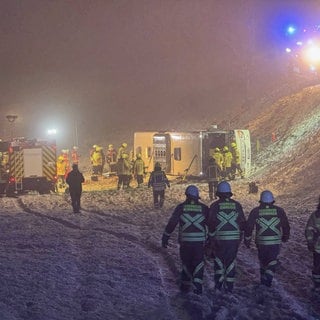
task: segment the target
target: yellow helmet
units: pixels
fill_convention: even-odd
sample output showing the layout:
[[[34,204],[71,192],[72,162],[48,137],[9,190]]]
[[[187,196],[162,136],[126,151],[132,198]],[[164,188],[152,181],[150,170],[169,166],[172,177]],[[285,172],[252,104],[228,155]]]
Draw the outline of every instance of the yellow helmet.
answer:
[[[232,148],[235,148],[237,146],[235,142],[232,142],[231,145]]]
[[[63,161],[64,159],[64,158],[61,154],[58,158],[58,161]]]
[[[125,148],[127,147],[127,143],[123,142],[125,143],[122,143],[122,147]]]
[[[220,150],[217,146],[214,150],[214,151],[219,152],[220,152]]]
[[[224,146],[223,151],[229,151],[229,148],[226,146]]]
[[[113,144],[109,144],[108,148],[109,150],[113,149]]]

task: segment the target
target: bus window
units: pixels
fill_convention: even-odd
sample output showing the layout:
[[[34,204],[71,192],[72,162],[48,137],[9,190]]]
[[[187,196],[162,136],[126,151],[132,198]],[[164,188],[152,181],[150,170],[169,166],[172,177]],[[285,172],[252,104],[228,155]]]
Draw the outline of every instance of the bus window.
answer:
[[[181,161],[181,148],[174,148],[174,160],[179,161]]]

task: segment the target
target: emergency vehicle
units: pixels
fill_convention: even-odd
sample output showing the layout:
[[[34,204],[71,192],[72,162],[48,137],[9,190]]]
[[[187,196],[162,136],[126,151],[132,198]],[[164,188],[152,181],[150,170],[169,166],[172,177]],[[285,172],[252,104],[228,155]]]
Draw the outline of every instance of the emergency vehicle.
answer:
[[[41,194],[48,193],[55,190],[56,176],[56,145],[55,141],[46,141],[34,139],[30,140],[23,138],[17,138],[10,141],[0,141],[0,158],[1,162],[0,179],[0,192],[9,195],[23,193],[29,191],[36,191]]]
[[[237,129],[233,130],[219,130],[214,127],[212,129],[188,132],[154,132],[138,132],[134,133],[134,149],[135,155],[140,153],[146,165],[149,172],[153,171],[154,163],[159,162],[163,170],[169,175],[180,176],[203,177],[205,171],[208,165],[208,161],[216,147],[222,150],[224,146],[230,147],[232,142],[235,142],[240,154],[241,167],[245,177],[249,175],[251,167],[251,149],[250,134],[248,130]]]

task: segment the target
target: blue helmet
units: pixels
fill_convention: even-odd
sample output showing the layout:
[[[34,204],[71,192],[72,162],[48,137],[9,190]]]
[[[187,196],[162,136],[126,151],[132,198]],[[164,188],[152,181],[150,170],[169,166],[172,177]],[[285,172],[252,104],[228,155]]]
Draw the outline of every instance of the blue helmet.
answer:
[[[223,181],[219,183],[217,187],[217,192],[220,193],[231,193],[231,187],[229,183],[225,181]]]
[[[188,197],[195,199],[200,199],[199,194],[199,192],[198,188],[194,185],[190,185],[186,188],[185,195]]]
[[[266,190],[262,192],[261,193],[260,198],[260,202],[267,203],[273,203],[275,201],[274,198],[274,197],[271,191],[267,190]]]

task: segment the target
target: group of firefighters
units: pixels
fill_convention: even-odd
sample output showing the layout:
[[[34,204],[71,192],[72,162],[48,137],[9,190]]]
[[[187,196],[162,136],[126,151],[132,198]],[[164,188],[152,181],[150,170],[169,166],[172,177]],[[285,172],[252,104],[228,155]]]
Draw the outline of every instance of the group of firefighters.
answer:
[[[103,175],[105,164],[109,167],[106,169],[110,172],[116,173],[118,177],[117,189],[123,189],[128,188],[132,179],[132,176],[134,176],[137,182],[138,187],[142,186],[146,168],[143,160],[141,154],[137,154],[135,160],[133,157],[133,153],[128,151],[128,146],[125,142],[120,145],[117,152],[112,144],[109,145],[105,155],[102,147],[93,144],[93,148],[90,153],[90,158],[92,166],[93,175]]]
[[[216,193],[218,200],[214,201],[210,207],[199,201],[200,197],[198,188],[194,185],[190,185],[185,189],[186,200],[177,205],[164,230],[162,237],[162,247],[167,248],[169,239],[178,224],[179,226],[178,234],[180,249],[180,257],[182,264],[182,270],[180,276],[180,290],[187,293],[191,288],[195,294],[201,294],[203,289],[203,278],[206,259],[213,259],[214,265],[214,280],[216,289],[232,292],[236,278],[236,259],[239,246],[243,239],[246,248],[250,248],[253,230],[255,229],[255,241],[258,251],[258,257],[260,265],[260,280],[261,288],[271,286],[273,278],[279,264],[278,257],[282,242],[287,242],[290,235],[290,226],[284,209],[274,204],[275,200],[271,191],[265,189],[260,195],[259,205],[251,210],[247,219],[246,218],[241,204],[231,198],[233,194],[229,182],[221,181],[218,185]],[[313,253],[313,264],[312,276],[315,294],[320,294],[320,197],[319,203],[316,211],[311,214],[305,229],[305,236],[307,240],[308,250]]]

